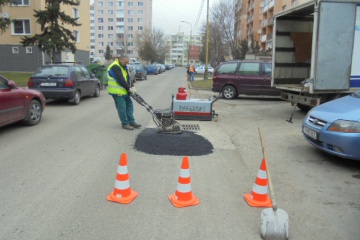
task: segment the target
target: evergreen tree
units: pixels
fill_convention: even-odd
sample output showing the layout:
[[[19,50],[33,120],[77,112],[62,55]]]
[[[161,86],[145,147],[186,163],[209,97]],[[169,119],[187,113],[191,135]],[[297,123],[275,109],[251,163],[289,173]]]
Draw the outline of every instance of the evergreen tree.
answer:
[[[6,31],[11,22],[11,19],[2,17],[0,19],[0,32],[1,34]],[[0,0],[0,8],[5,5],[8,4],[15,4],[15,0]]]
[[[76,51],[76,39],[72,32],[63,26],[66,24],[73,26],[78,26],[82,25],[78,23],[78,18],[73,18],[68,15],[66,15],[64,11],[61,11],[61,4],[67,5],[76,6],[80,5],[80,1],[74,0],[45,0],[46,5],[45,10],[37,11],[39,10],[34,10],[34,17],[38,18],[36,22],[41,26],[42,33],[34,35],[30,37],[27,36],[22,38],[21,44],[24,46],[36,45],[43,51],[47,53],[50,57],[52,62],[54,62],[55,56],[55,51],[61,52],[66,49],[70,49],[74,54]]]
[[[111,54],[110,47],[108,44],[106,47],[106,52],[105,50],[104,56],[107,61],[110,61],[111,59]]]

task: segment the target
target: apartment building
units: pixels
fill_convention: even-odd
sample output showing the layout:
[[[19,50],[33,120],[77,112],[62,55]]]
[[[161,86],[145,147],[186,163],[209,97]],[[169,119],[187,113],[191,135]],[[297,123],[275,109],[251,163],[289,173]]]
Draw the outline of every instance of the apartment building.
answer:
[[[110,46],[110,52],[113,57],[120,54],[125,54],[132,58],[138,58],[138,49],[136,43],[136,36],[144,33],[145,29],[152,29],[152,0],[142,0],[138,1],[130,0],[94,0],[94,3],[91,7],[90,16],[91,14],[91,28],[90,32],[91,45],[90,58],[93,62],[95,60],[105,61],[104,55],[106,52],[106,47]]]
[[[170,51],[168,55],[165,60],[165,64],[173,64],[179,66],[186,66],[188,62],[198,65],[199,63],[199,57],[202,47],[202,35],[185,35],[182,31],[177,34],[173,35],[165,35],[165,40],[166,44],[170,47]]]
[[[46,5],[44,0],[17,0],[17,5],[9,4],[5,5],[0,8],[0,16],[12,19],[13,21],[9,27],[4,33],[0,34],[0,71],[8,71],[31,72],[35,70],[40,66],[50,61],[50,57],[36,46],[23,47],[20,43],[22,37],[29,36],[41,33],[40,25],[36,23],[36,19],[34,16],[34,10],[45,10]],[[89,63],[90,41],[90,25],[89,21],[90,17],[89,11],[90,7],[89,1],[79,1],[80,5],[78,6],[62,5],[61,10],[71,17],[78,17],[81,26],[77,26],[65,25],[66,28],[73,32],[73,35],[77,37],[76,44],[77,50],[75,54],[70,51],[56,52],[55,57],[56,61],[69,62],[81,62],[85,65]]]
[[[236,11],[235,30],[236,37],[234,38],[239,41],[245,38],[248,40],[249,46],[257,47],[259,51],[264,51],[270,49],[272,49],[273,45],[272,39],[273,29],[273,18],[275,14],[293,7],[304,3],[312,0],[242,0],[238,0],[235,11]]]

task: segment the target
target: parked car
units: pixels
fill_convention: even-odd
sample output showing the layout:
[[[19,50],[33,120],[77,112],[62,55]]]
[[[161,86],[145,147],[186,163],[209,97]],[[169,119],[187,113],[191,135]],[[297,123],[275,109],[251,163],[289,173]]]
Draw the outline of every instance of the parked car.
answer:
[[[41,67],[36,70],[29,79],[28,84],[29,89],[34,89],[44,93],[45,98],[56,99],[66,99],[74,105],[79,105],[81,97],[92,95],[95,97],[100,97],[100,80],[92,74],[82,65],[78,65],[74,64],[70,65],[64,64],[49,64]]]
[[[30,126],[38,124],[41,120],[43,111],[44,111],[46,103],[46,99],[42,93],[38,91],[22,88],[18,88],[14,82],[0,75],[0,127],[19,121],[23,121],[25,125],[29,125]]]
[[[205,66],[200,66],[196,68],[195,69],[196,73],[199,74],[204,74],[205,72]],[[214,69],[210,66],[208,66],[208,73],[212,74],[214,73]]]
[[[308,142],[317,148],[328,153],[344,158],[356,160],[360,160],[360,152],[359,148],[360,140],[360,90],[352,94],[335,100],[333,100],[322,104],[311,109],[308,113],[303,122],[302,131],[305,138]]]
[[[159,67],[156,65],[150,64],[152,65],[146,65],[145,68],[147,72],[147,74],[151,74],[158,75],[159,73]]]
[[[136,76],[135,78],[136,71],[133,66],[129,64],[128,66],[127,64],[129,75],[130,75],[130,79],[131,83],[136,83]]]
[[[131,64],[134,68],[136,72],[135,71],[135,76],[136,80],[146,80],[147,78],[147,72],[143,66],[144,65],[138,64]]]
[[[160,74],[164,72],[165,70],[164,66],[163,68],[161,64],[154,64],[159,67],[159,72]]]
[[[224,62],[219,64],[216,68],[213,77],[213,82],[212,91],[222,93],[223,98],[228,99],[232,99],[236,98],[239,94],[251,95],[280,96],[280,92],[278,89],[271,87],[271,62],[259,60],[233,60],[235,61]]]

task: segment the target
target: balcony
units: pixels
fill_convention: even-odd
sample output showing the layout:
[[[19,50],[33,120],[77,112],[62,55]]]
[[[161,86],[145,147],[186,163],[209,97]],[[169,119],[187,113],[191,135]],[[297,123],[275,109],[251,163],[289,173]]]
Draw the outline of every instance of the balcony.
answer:
[[[274,21],[274,18],[272,17],[268,19],[268,25],[273,25]]]
[[[261,42],[266,42],[267,38],[267,35],[262,35],[261,40]]]

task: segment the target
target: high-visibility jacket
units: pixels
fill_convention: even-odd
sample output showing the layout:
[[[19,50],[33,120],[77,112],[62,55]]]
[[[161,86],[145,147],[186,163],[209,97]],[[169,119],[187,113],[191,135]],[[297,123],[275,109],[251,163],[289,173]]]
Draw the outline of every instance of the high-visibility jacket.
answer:
[[[126,82],[128,78],[128,74],[126,70],[121,66],[117,60],[116,60],[108,67],[107,71],[108,81],[108,87],[107,85],[108,92],[109,94],[124,95],[128,94],[127,90],[119,84],[118,83],[115,78],[112,77],[109,73],[110,69],[115,65],[119,66],[122,72],[124,78]]]

